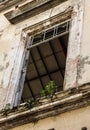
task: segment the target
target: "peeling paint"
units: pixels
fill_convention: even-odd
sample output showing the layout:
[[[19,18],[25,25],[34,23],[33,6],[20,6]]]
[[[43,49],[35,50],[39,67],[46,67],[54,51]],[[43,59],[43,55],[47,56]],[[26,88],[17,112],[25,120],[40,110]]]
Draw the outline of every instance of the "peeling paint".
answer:
[[[30,32],[30,27],[32,27],[31,31],[35,30],[37,25],[37,29],[39,25],[38,23],[39,23],[43,22],[42,27],[42,28],[49,24],[50,25],[52,21],[52,26],[53,24],[52,20],[51,18],[55,16],[56,17],[60,13],[65,12],[70,9],[72,8],[73,10],[71,21],[71,26],[70,30],[72,35],[70,37],[69,41],[68,52],[66,68],[66,73],[64,85],[66,89],[70,87],[73,87],[77,85],[77,74],[78,66],[77,68],[79,54],[80,52],[81,39],[81,35],[82,29],[81,31],[82,25],[82,11],[83,13],[82,4],[82,0],[69,0],[59,5],[58,5],[52,9],[50,9],[46,11],[39,14],[38,15],[23,21],[22,22],[15,25],[11,25],[4,16],[2,12],[2,14],[0,14],[0,19],[2,19],[2,21],[0,21],[0,32],[2,36],[0,38],[0,83],[2,87],[2,89],[8,90],[6,91],[5,92],[6,96],[6,100],[3,105],[9,101],[12,102],[12,100],[14,100],[18,85],[19,77],[21,73],[21,69],[20,66],[22,66],[23,54],[25,48],[25,52],[26,50],[26,44],[27,42],[26,37],[25,35],[21,35],[22,31],[23,30],[28,29],[26,31],[27,34],[29,29]],[[46,22],[49,18],[49,23],[44,23],[45,20]],[[2,100],[1,98],[0,102]],[[52,10],[52,15],[51,13]],[[70,14],[71,16],[71,11]],[[71,38],[71,42],[70,40]],[[21,58],[22,56],[22,60]]]
[[[83,57],[81,56],[78,69],[79,73],[78,71],[78,78],[81,79],[82,79],[83,74],[85,71],[85,67],[86,63],[88,65],[90,65],[90,57],[89,56]]]
[[[3,71],[4,69],[4,67],[0,65],[0,71]]]
[[[9,62],[6,63],[6,68],[8,68],[9,64]]]

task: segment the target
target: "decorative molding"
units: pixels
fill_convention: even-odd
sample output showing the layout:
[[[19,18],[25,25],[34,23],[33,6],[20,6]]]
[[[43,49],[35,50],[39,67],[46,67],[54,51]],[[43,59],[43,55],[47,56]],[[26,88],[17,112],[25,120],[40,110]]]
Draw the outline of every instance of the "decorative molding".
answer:
[[[67,1],[65,0],[58,0],[60,1],[56,0],[37,0],[39,1],[35,1],[31,3],[30,1],[29,3],[19,6],[14,10],[12,10],[4,14],[7,19],[12,23],[15,24],[21,21],[27,19],[25,18],[29,18],[38,14],[47,10],[56,6],[62,2]]]
[[[43,31],[44,31],[50,28],[60,24],[61,23],[63,23],[65,21],[70,20],[72,15],[73,7],[70,7],[68,8],[62,12],[56,15],[49,18],[38,23],[28,27],[22,30],[25,31],[29,36],[34,35],[35,35],[42,32]]]

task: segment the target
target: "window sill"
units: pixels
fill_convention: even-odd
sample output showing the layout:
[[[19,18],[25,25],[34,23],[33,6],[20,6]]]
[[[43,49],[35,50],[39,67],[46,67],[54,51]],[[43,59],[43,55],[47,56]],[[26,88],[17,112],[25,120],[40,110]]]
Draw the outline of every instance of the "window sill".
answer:
[[[2,113],[1,112],[0,119],[0,128],[3,128],[5,125],[5,128],[9,128],[9,129],[23,124],[32,122],[45,118],[57,115],[63,113],[79,108],[84,107],[90,105],[90,83],[84,85],[79,87],[79,89],[75,88],[69,89],[66,91],[61,92],[54,94],[56,95],[51,98],[54,100],[48,100],[50,99],[48,96],[47,100],[48,98],[47,102],[43,102],[45,101],[45,98],[39,99],[38,100],[39,103],[35,106],[33,108],[29,109],[25,107],[25,103],[20,105],[19,107],[15,108],[9,112],[7,116],[6,117],[2,115]],[[12,125],[9,124],[10,120],[12,121]]]

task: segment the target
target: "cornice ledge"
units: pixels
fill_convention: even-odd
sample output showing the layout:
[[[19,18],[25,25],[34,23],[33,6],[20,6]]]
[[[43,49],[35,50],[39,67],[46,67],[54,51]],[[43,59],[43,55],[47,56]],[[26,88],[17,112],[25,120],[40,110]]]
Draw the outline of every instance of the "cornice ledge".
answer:
[[[4,1],[0,2],[0,12],[1,12],[10,8],[11,8],[11,7],[26,1],[27,0],[2,0]]]
[[[47,98],[48,100],[49,101],[45,103],[47,104],[44,104],[45,98],[41,99],[39,99],[39,102],[42,102],[42,105],[40,105],[40,104],[30,109],[26,109],[25,106],[25,104],[20,106],[21,107],[16,108],[12,110],[11,111],[6,117],[1,115],[0,118],[0,130],[13,128],[14,127],[22,125],[28,123],[37,121],[41,119],[53,116],[66,112],[76,109],[84,107],[90,105],[90,83],[87,83],[82,85],[77,88],[72,88],[62,92],[58,93],[57,92],[55,96],[53,96],[52,100],[49,100],[50,98],[51,97]],[[11,122],[13,123],[10,123]]]
[[[60,1],[56,0],[40,0],[36,1],[36,0],[32,2],[29,2],[25,4],[19,6],[14,10],[12,10],[4,14],[5,16],[8,20],[9,21],[14,24],[15,24],[21,21],[36,15],[49,9],[56,6],[60,3],[68,0],[58,0]]]

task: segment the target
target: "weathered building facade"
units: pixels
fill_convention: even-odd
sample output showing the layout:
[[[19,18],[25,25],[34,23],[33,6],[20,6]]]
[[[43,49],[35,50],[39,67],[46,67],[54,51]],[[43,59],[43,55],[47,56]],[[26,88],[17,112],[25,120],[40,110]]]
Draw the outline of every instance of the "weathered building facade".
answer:
[[[90,130],[90,105],[90,78],[89,74],[90,68],[90,47],[89,43],[90,39],[89,35],[90,21],[89,11],[90,5],[90,0],[25,0],[12,0],[5,0],[0,2],[0,107],[1,111],[0,120],[0,129],[3,130],[11,129],[14,130],[58,130],[62,129],[71,130],[79,130],[86,126]],[[49,95],[42,97],[40,93],[42,92],[50,81],[55,81],[57,88],[54,94]],[[30,100],[30,102],[27,101]]]

